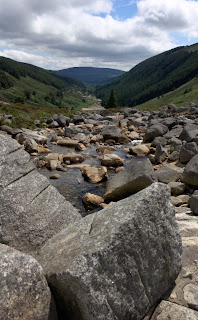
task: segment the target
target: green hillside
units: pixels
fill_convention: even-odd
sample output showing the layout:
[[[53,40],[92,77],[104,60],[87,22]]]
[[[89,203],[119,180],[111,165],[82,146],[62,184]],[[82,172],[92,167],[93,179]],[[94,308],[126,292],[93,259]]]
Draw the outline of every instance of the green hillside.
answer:
[[[102,98],[104,105],[109,97],[111,89],[113,88],[119,104],[121,106],[127,106],[132,107],[143,103],[157,97],[157,98],[187,83],[198,75],[198,45],[196,44],[192,46],[182,47],[176,48],[153,57],[142,62],[112,82],[97,88],[97,97]]]
[[[192,102],[198,104],[198,77],[196,77],[191,80],[185,84],[176,89],[156,98],[150,100],[144,103],[137,106],[135,106],[139,109],[151,111],[156,110],[163,106],[167,106],[168,104],[172,103],[179,107],[180,106],[190,105],[188,104]]]
[[[73,67],[75,68],[70,68],[57,71],[61,74],[66,75],[73,78],[84,82],[93,85],[97,85],[105,83],[113,80],[118,77],[124,73],[124,71],[119,70],[115,69],[105,68],[82,67]]]
[[[54,107],[65,108],[71,110],[80,108],[92,104],[88,95],[93,92],[93,88],[81,82],[64,75],[57,74],[56,72],[48,71],[38,67],[29,64],[17,62],[8,58],[0,57],[0,100],[16,103],[27,103],[31,105],[38,105],[44,107]]]

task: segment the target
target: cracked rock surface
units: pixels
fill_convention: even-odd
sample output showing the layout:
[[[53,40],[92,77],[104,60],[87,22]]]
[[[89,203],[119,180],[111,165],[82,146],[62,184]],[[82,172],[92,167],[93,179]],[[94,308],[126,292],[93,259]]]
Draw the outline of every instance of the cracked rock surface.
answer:
[[[169,203],[170,190],[165,184],[155,183],[133,196],[120,201],[101,211],[90,215],[63,230],[49,240],[41,250],[38,259],[44,269],[45,274],[54,295],[59,312],[59,319],[107,320],[124,319],[133,319],[140,320],[162,295],[167,290],[172,286],[181,268],[181,240],[175,218],[173,206]]]
[[[0,243],[0,282],[1,286],[0,295],[0,319],[5,320],[43,320],[56,319],[55,317],[50,319],[50,312],[51,294],[45,278],[43,272],[42,268],[35,259],[14,249]]]
[[[33,164],[30,160],[29,154],[22,150],[19,144],[14,140],[4,135],[0,135],[0,174],[1,178],[0,183],[0,243],[6,244],[26,253],[32,253],[39,249],[46,241],[70,223],[80,219],[80,215],[76,209],[53,187],[45,177],[37,172]]]

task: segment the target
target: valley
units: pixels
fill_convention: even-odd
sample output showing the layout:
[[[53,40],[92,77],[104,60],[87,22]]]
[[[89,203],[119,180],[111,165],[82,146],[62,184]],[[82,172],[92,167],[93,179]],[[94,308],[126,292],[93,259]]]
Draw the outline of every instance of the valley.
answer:
[[[0,58],[0,191],[0,265],[0,276],[2,288],[0,292],[0,319],[17,320],[23,315],[23,320],[63,320],[68,319],[97,320],[129,319],[134,320],[187,319],[198,320],[197,284],[198,267],[198,111],[197,45],[170,50],[143,62],[112,81],[106,83],[109,73],[111,77],[120,72],[107,70],[102,74],[103,68],[98,69],[99,77],[79,68],[75,72],[86,72],[86,83],[62,74],[4,58]]]

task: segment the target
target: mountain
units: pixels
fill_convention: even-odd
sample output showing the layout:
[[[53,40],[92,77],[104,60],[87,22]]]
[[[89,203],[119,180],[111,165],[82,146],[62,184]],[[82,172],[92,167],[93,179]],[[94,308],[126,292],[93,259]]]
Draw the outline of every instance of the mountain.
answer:
[[[178,47],[150,58],[142,62],[115,80],[107,84],[97,88],[97,97],[102,99],[103,103],[106,103],[110,95],[111,89],[114,89],[114,93],[120,106],[127,106],[132,107],[136,105],[141,104],[149,100],[174,90],[184,84],[198,76],[198,43],[191,46]]]
[[[25,103],[47,107],[57,106],[60,108],[67,108],[69,109],[86,106],[86,99],[84,95],[86,93],[93,92],[93,88],[79,81],[64,75],[62,75],[56,72],[50,71],[28,64],[15,61],[4,57],[0,57],[0,100],[12,102]]]
[[[84,82],[92,85],[96,85],[105,83],[111,81],[124,73],[124,71],[119,70],[115,69],[105,68],[82,67],[73,67],[75,68],[70,68],[57,71],[61,74],[66,75],[73,78]]]

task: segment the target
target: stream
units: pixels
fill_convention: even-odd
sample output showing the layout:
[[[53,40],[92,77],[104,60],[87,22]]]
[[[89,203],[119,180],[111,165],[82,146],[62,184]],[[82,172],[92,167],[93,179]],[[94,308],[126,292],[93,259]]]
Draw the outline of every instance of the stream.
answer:
[[[109,180],[98,183],[93,183],[89,181],[86,181],[82,175],[80,168],[71,168],[68,166],[66,172],[59,171],[55,170],[48,170],[47,168],[37,169],[38,171],[49,179],[51,184],[75,207],[80,211],[83,216],[87,214],[87,211],[84,206],[82,202],[82,198],[85,194],[89,192],[103,197],[105,191],[106,185],[111,177],[115,175],[115,170],[108,167],[108,174]],[[55,145],[50,142],[50,136],[48,139],[48,146],[52,153],[66,154],[70,152],[80,153],[85,157],[85,161],[81,164],[90,164],[91,166],[98,167],[101,165],[101,161],[97,156],[103,156],[96,151],[96,145],[92,144],[83,151],[77,151],[73,148],[71,148]],[[116,150],[113,153],[124,159],[124,167],[128,168],[132,167],[135,162],[139,161],[143,161],[147,158],[138,158],[134,156],[130,158],[125,157],[128,153],[122,151],[123,148],[128,147],[131,143],[124,145],[115,145]],[[61,177],[58,179],[50,179],[50,176],[55,173],[59,173]],[[39,154],[42,155],[47,155],[45,154]]]

